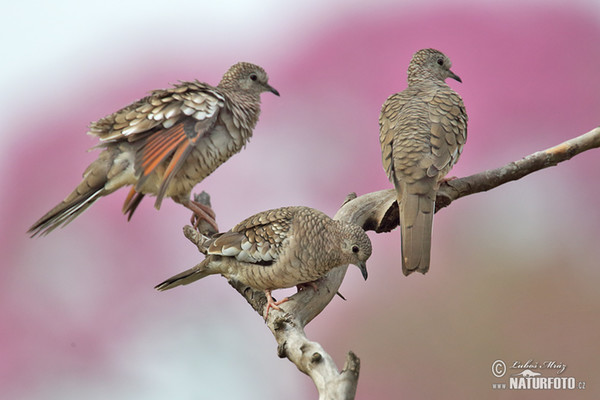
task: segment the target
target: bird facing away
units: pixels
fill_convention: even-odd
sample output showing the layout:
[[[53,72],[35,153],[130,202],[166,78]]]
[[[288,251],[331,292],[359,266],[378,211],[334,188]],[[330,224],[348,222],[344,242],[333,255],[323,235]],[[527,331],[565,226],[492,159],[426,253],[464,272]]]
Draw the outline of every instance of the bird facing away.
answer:
[[[219,166],[242,149],[251,137],[260,113],[260,94],[267,91],[279,96],[278,92],[268,84],[268,76],[261,67],[241,61],[230,68],[216,87],[198,81],[182,82],[164,90],[155,90],[149,95],[91,124],[88,134],[98,137],[102,151],[97,159],[85,170],[82,181],[70,195],[36,222],[28,231],[33,236],[48,233],[60,226],[68,224],[98,199],[124,186],[132,185],[122,210],[130,218],[145,195],[156,195],[155,208],[160,209],[163,197],[169,197],[193,211],[197,223],[202,219],[207,220],[217,230],[212,209],[190,199],[191,190]]]
[[[257,290],[264,290],[268,300],[265,319],[268,315],[269,308],[279,309],[278,305],[286,301],[287,298],[275,303],[271,295],[272,290],[291,287],[313,282],[322,277],[335,267],[346,264],[353,264],[359,267],[365,280],[367,279],[366,260],[370,257],[372,249],[370,240],[362,228],[355,224],[334,220],[318,210],[306,207],[285,207],[262,212],[250,217],[238,224],[228,232],[214,235],[210,238],[205,237],[203,245],[206,250],[206,258],[201,263],[190,269],[168,279],[155,287],[161,291],[188,284],[212,274],[220,274],[229,279],[236,280]]]
[[[457,161],[461,153],[467,137],[467,114],[461,97],[446,84],[445,79],[450,78],[462,82],[460,78],[450,70],[451,60],[437,49],[423,49],[415,53],[408,67],[408,87],[404,91],[391,95],[382,106],[379,122],[383,166],[389,179],[395,186],[400,217],[402,248],[402,265],[405,276],[417,270],[423,274],[428,271],[430,263],[431,240],[436,194],[443,179]]]

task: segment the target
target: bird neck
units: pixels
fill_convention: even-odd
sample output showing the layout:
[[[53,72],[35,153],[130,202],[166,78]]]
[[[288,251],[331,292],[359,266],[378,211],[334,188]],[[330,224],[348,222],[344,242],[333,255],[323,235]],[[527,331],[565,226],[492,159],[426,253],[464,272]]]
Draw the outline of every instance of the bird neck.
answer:
[[[409,86],[428,85],[434,85],[439,86],[446,85],[445,81],[431,72],[425,69],[415,70],[411,71],[409,68],[409,71],[407,80]]]
[[[251,131],[255,126],[258,120],[260,113],[260,95],[248,91],[232,90],[222,90],[223,95],[225,96],[227,107],[232,113],[235,119],[240,123],[242,127]]]

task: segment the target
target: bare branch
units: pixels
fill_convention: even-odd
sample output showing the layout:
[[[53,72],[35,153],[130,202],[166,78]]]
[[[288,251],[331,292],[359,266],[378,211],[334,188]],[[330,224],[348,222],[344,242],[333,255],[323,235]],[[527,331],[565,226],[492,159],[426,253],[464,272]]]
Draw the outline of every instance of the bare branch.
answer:
[[[359,375],[360,361],[354,353],[349,352],[344,368],[340,374],[332,359],[319,344],[308,340],[304,332],[304,327],[326,307],[338,291],[349,266],[345,265],[334,269],[317,283],[318,290],[309,289],[300,291],[280,306],[281,311],[272,311],[266,321],[278,344],[278,356],[287,358],[296,365],[298,369],[311,377],[319,392],[320,399],[354,399]],[[600,147],[600,127],[589,132],[546,150],[538,152],[499,168],[442,183],[436,201],[436,212],[446,207],[453,201],[471,194],[487,191],[508,182],[517,180],[536,171],[556,165],[590,149]],[[352,222],[368,230],[372,230],[378,233],[392,231],[398,224],[399,220],[395,189],[387,189],[357,197],[355,193],[348,196],[336,214],[334,219]],[[260,315],[264,315],[267,300],[263,292],[255,290],[238,282],[228,282],[237,290]],[[204,253],[202,236],[189,226],[184,228],[185,235]]]

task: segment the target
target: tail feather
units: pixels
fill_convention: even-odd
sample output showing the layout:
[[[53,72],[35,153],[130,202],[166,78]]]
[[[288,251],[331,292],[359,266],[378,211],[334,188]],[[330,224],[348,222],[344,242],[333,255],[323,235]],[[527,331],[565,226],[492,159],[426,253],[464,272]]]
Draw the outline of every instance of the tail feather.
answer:
[[[162,291],[168,290],[181,285],[186,285],[196,281],[205,277],[212,274],[219,273],[208,268],[210,259],[209,257],[199,264],[183,272],[178,274],[171,277],[159,284],[155,286],[155,289]]]
[[[99,187],[90,188],[87,192],[80,194],[78,192],[79,186],[73,193],[42,217],[29,228],[28,232],[33,238],[37,235],[46,235],[58,227],[67,225],[69,223],[88,208],[99,198],[104,195],[104,184]]]
[[[428,271],[430,263],[431,241],[435,201],[426,195],[412,194],[406,193],[399,199],[402,248],[402,264],[403,272],[406,276],[416,271],[424,274]]]
[[[133,214],[143,199],[145,195],[136,191],[134,186],[132,187],[123,205],[122,212],[128,216],[127,219],[129,222],[131,219]]]
[[[99,198],[113,192],[126,183],[122,176],[126,171],[127,163],[123,162],[115,167],[115,161],[121,153],[120,148],[114,147],[107,147],[94,162],[89,165],[83,174],[83,179],[76,188],[70,195],[31,226],[28,231],[32,237],[39,235],[46,235],[58,227],[66,225],[87,209]]]

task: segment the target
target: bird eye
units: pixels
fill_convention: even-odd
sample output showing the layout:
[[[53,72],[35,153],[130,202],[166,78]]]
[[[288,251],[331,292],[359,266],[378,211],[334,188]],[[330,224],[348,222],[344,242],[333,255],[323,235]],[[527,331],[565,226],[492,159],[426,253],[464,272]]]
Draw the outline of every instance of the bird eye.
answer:
[[[250,78],[252,81],[256,81],[258,78],[257,74],[253,73],[251,75],[250,73]]]
[[[440,58],[440,59],[437,60],[438,65],[442,66],[444,64],[444,60]]]
[[[359,247],[357,245],[353,245],[355,246],[352,246],[352,252],[354,253],[358,253],[359,251]]]

